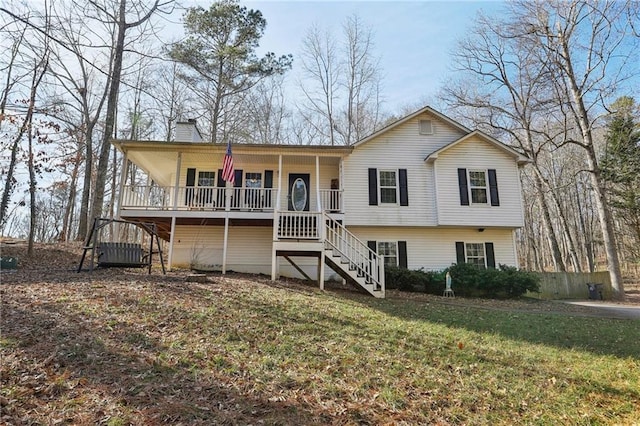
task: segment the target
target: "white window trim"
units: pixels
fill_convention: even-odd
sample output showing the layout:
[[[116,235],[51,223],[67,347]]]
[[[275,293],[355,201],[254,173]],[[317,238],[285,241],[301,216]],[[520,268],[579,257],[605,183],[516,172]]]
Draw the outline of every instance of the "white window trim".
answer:
[[[376,244],[376,253],[379,255],[384,256],[385,262],[391,256],[384,255],[380,253],[380,244],[390,244],[390,243],[395,245],[395,266],[399,266],[398,241],[377,241]]]
[[[487,260],[485,243],[481,242],[468,242],[464,241],[465,247],[465,263],[472,263],[470,262],[469,261],[469,251],[468,246],[469,244],[480,245],[482,248],[482,256],[484,264],[484,268],[487,269]],[[475,259],[479,257],[473,257]],[[474,265],[477,263],[473,263]]]
[[[399,205],[399,199],[400,195],[399,186],[399,169],[378,169],[378,173],[377,177],[378,181],[378,198],[379,202],[378,205],[383,206],[385,205],[390,206],[395,206]],[[395,175],[395,190],[396,194],[395,199],[395,203],[387,202],[382,201],[382,189],[383,189],[381,177],[381,172],[393,172]],[[384,186],[385,189],[390,189],[390,186]]]
[[[490,206],[490,197],[488,179],[488,169],[467,169],[467,178],[469,195],[469,199],[470,205],[481,206]],[[483,172],[485,179],[485,187],[476,186],[472,186],[471,177],[471,172]],[[486,202],[475,202],[473,199],[473,189],[480,189],[484,187]]]

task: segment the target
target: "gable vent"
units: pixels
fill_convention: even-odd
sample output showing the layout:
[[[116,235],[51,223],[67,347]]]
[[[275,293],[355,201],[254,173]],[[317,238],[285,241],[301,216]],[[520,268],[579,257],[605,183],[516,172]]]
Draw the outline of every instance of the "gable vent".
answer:
[[[432,120],[420,120],[419,124],[420,126],[419,128],[420,134],[425,135],[429,135],[433,134],[433,125]]]

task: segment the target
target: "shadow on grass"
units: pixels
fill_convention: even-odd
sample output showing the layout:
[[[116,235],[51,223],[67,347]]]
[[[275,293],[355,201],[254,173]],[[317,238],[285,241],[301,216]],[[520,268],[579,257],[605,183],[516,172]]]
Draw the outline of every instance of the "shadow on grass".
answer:
[[[640,340],[638,336],[640,321],[636,320],[586,317],[569,313],[507,311],[437,302],[402,299],[377,299],[349,292],[343,292],[339,295],[385,313],[405,320],[430,322],[484,334],[498,335],[510,339],[551,346],[563,349],[571,349],[587,351],[595,354],[640,359]]]
[[[2,396],[10,400],[15,396],[11,413],[16,421],[31,423],[45,423],[60,413],[64,405],[64,421],[79,424],[102,424],[108,419],[126,424],[251,424],[261,420],[271,424],[287,424],[294,420],[303,424],[322,424],[329,420],[299,405],[269,400],[268,395],[242,394],[231,384],[216,380],[215,374],[204,374],[200,366],[194,366],[192,357],[176,358],[166,355],[171,352],[158,338],[152,337],[136,324],[116,320],[105,323],[75,309],[66,309],[64,304],[48,303],[25,306],[2,300],[2,345],[0,350],[6,362],[2,367],[3,387]],[[20,354],[16,365],[10,365],[10,355],[12,351]],[[67,378],[67,383],[61,382],[61,378]]]

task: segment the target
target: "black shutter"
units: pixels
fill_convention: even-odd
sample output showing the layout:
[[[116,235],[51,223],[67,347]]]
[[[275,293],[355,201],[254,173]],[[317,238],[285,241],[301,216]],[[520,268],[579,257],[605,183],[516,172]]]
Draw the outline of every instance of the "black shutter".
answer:
[[[378,200],[377,177],[377,169],[373,168],[368,169],[369,193],[369,205],[378,205]]]
[[[493,243],[489,242],[485,242],[485,247],[486,263],[488,268],[495,268],[495,264],[494,247]]]
[[[272,188],[273,186],[273,171],[271,170],[265,170],[264,184],[264,188]]]
[[[495,169],[489,169],[488,172],[489,187],[490,191],[491,206],[499,206],[500,204],[499,199],[497,182],[496,171]]]
[[[400,197],[400,206],[408,206],[409,204],[408,200],[407,177],[407,169],[399,169],[399,175]]]
[[[234,175],[235,180],[234,185],[234,187],[239,188],[237,187],[242,187],[243,181],[243,170],[239,169],[241,170],[235,170]]]
[[[368,242],[367,240],[367,245],[370,250],[377,254],[377,242],[375,241],[369,240]],[[370,255],[370,260],[374,259],[373,258],[373,256],[371,253]]]
[[[273,189],[273,170],[265,170],[264,185],[264,189]],[[262,203],[264,208],[271,208],[272,206],[273,190],[269,190],[265,192],[264,198]]]
[[[216,205],[220,208],[224,208],[225,206],[225,191],[218,188],[217,193],[217,201]],[[220,188],[225,188],[226,184],[222,176],[223,172],[223,170],[222,169],[218,169],[217,182],[217,187]]]
[[[187,206],[191,206],[193,199],[194,193],[194,189],[189,187],[193,187],[195,184],[196,168],[188,168],[186,176],[186,184],[187,188],[185,193],[186,197],[185,202]]]
[[[465,247],[464,242],[456,242],[456,254],[457,262],[458,264],[463,263],[465,263],[466,260],[465,255]]]
[[[398,251],[398,264],[400,268],[408,269],[407,254],[407,245],[406,241],[398,241],[397,245]]]
[[[458,168],[458,173],[459,188],[460,196],[460,204],[465,206],[469,206],[469,198],[467,178],[467,174],[466,169],[462,168]]]
[[[189,168],[187,169],[186,182],[186,186],[194,186],[195,184],[196,169],[194,168]]]

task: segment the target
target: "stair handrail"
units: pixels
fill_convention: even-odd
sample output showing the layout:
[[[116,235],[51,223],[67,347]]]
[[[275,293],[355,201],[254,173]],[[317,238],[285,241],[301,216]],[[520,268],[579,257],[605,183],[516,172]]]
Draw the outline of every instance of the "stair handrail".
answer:
[[[330,217],[327,213],[323,213],[324,231],[324,241],[330,248],[338,253],[348,261],[350,265],[360,270],[364,275],[366,281],[371,283],[376,290],[385,291],[384,270],[384,258],[372,250],[345,227],[337,221]]]

